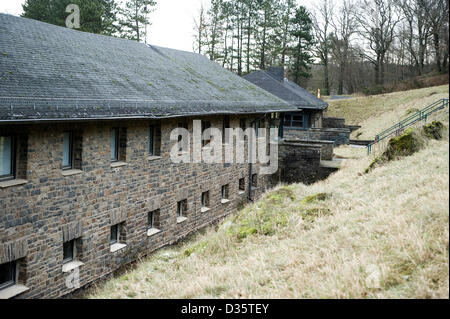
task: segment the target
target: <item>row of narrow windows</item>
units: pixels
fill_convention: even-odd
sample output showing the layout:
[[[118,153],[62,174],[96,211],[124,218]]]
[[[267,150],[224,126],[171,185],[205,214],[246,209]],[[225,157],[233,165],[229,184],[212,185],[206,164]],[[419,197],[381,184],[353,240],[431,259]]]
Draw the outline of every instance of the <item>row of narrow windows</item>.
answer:
[[[15,260],[0,265],[0,290],[13,286],[19,281],[19,277],[20,267],[23,267],[23,260]],[[63,265],[70,263],[79,259],[82,248],[81,238],[65,241],[62,248],[63,260]],[[126,246],[126,222],[122,222],[117,224],[110,226],[110,236],[109,241],[111,248],[114,245],[119,245]],[[158,209],[147,213],[147,231],[160,231],[161,225],[160,210]],[[177,202],[177,221],[181,218],[187,219],[188,209],[187,199],[185,199]],[[229,199],[230,195],[230,184],[221,185],[221,197],[222,203],[226,203]],[[202,209],[209,209],[210,201],[209,190],[201,193],[201,203]],[[240,178],[238,188],[240,192],[245,192],[245,178]],[[257,174],[252,174],[252,186],[257,187]]]
[[[20,159],[26,159],[26,137],[22,136],[6,135],[0,135],[0,182],[21,178],[25,178],[25,170],[18,170],[26,166],[22,161],[22,166]],[[83,144],[82,132],[76,131],[68,131],[63,133],[62,146],[62,170],[81,170],[82,160],[82,142]],[[126,161],[127,128],[111,128],[110,135],[110,159],[112,163]],[[161,156],[161,130],[159,125],[150,125],[148,128],[148,140],[147,151],[150,156]],[[202,132],[211,127],[210,121],[202,121]],[[230,127],[229,118],[225,117],[223,124],[223,129]],[[246,130],[246,119],[241,119],[240,124],[240,128]],[[178,127],[187,129],[187,123],[179,123]],[[202,146],[206,145],[211,141],[207,139],[202,139]],[[223,141],[225,144],[225,134],[223,134]],[[181,141],[181,135],[178,140]]]

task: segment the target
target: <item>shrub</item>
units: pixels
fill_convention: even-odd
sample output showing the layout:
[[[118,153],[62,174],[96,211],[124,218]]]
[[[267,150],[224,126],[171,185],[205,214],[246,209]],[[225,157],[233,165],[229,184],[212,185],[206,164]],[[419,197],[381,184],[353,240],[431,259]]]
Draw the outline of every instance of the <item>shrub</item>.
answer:
[[[409,128],[401,135],[397,137],[390,139],[386,150],[384,154],[388,160],[391,160],[398,157],[411,155],[418,151],[422,146],[422,141],[419,135],[415,129]]]
[[[433,122],[424,126],[420,129],[409,128],[400,136],[390,139],[386,150],[382,155],[378,156],[371,162],[369,166],[364,172],[365,175],[378,166],[379,166],[385,162],[392,160],[396,158],[411,155],[420,150],[426,142],[426,139],[434,139],[438,140],[442,139],[444,126],[440,121],[434,121]]]
[[[437,121],[433,121],[433,122],[424,126],[423,128],[425,136],[429,138],[438,140],[442,139],[443,125],[441,122]]]

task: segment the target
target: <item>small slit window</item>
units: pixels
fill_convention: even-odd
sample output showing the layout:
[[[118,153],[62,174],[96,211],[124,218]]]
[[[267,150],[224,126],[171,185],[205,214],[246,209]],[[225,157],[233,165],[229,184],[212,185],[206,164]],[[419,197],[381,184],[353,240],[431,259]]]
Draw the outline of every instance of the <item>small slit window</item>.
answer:
[[[186,149],[186,150],[188,149],[188,145],[189,141],[184,141],[184,145],[183,146],[182,139],[182,135],[178,135],[178,138],[179,152],[181,152]],[[188,124],[184,122],[182,123],[178,123],[178,128],[183,128],[187,130],[188,130]]]
[[[64,170],[72,169],[73,165],[73,133],[71,132],[65,132],[63,135],[63,155],[62,166]]]
[[[74,260],[75,254],[75,240],[70,240],[72,241],[65,242],[63,245],[63,263],[66,263]]]
[[[203,192],[201,198],[201,204],[203,208],[208,208],[209,206],[209,191],[205,191],[207,192]]]
[[[149,130],[148,134],[149,138],[148,151],[149,155],[155,155],[155,127],[151,125],[150,127],[149,125]]]
[[[6,263],[0,265],[0,290],[14,285],[16,282],[16,263],[17,262],[14,261]]]
[[[148,213],[148,229],[158,228],[160,227],[159,218],[159,210],[155,210]]]
[[[202,135],[202,146],[204,146],[208,145],[211,141],[211,136],[205,136],[203,135],[206,130],[211,128],[211,122],[209,121],[203,121],[201,122],[202,128],[201,127]]]
[[[110,135],[110,139],[111,155],[110,155],[112,163],[113,162],[117,162],[119,159],[119,129],[117,128],[112,128],[111,131]]]
[[[239,178],[239,190],[241,191],[245,191],[245,178],[241,178],[240,180]]]
[[[118,243],[119,237],[119,225],[117,224],[112,226],[111,227],[110,240],[110,244],[113,244]]]
[[[253,174],[252,177],[252,187],[258,187],[258,176],[257,174]]]
[[[223,199],[228,199],[229,197],[229,185],[227,184],[228,185],[223,185],[221,191],[222,200]]]
[[[230,128],[230,120],[229,116],[225,116],[223,120],[223,125],[222,140],[223,144],[228,143],[228,139],[229,140],[226,135],[226,129]]]
[[[186,217],[187,209],[187,200],[184,200],[177,202],[177,217]]]

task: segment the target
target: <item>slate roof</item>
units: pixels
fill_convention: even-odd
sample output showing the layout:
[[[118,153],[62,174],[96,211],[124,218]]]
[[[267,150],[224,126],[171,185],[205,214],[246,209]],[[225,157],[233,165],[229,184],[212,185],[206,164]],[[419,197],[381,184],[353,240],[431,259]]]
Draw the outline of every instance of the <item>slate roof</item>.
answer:
[[[303,109],[324,109],[328,107],[328,103],[318,98],[306,90],[295,83],[284,78],[284,69],[281,67],[274,67],[267,70],[256,71],[244,76],[245,79],[293,105]]]
[[[81,32],[37,21],[0,13],[0,122],[15,121],[130,118],[161,118],[196,115],[277,112],[294,108],[289,104],[243,79],[203,56],[192,53],[138,43],[133,41]]]

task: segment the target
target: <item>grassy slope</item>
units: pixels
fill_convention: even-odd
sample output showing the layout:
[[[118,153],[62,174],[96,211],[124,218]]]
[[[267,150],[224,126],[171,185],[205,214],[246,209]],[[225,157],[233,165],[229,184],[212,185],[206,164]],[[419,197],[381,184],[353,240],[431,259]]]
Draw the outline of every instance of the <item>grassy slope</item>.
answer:
[[[363,127],[351,135],[354,137],[358,136],[358,139],[367,139],[372,140],[376,134],[403,119],[407,114],[407,110],[420,109],[442,98],[448,98],[449,94],[449,85],[443,86],[432,87],[421,89],[373,96],[361,97],[355,97],[347,100],[335,101],[327,101],[330,105],[328,110],[325,116],[337,116],[346,118],[346,123],[360,125]]]
[[[88,292],[88,298],[316,298],[449,298],[449,173],[448,158],[449,151],[448,130],[443,141],[430,141],[427,147],[416,154],[375,169],[369,174],[360,174],[368,165],[371,159],[363,156],[364,152],[346,147],[341,150],[355,157],[344,162],[342,169],[327,180],[310,186],[299,184],[281,187],[268,194],[260,201],[243,209],[240,213],[225,220],[218,229],[210,228],[178,246],[163,249],[137,264],[136,269],[120,275]],[[305,201],[306,196],[323,192],[329,195],[325,200]],[[379,129],[384,127],[384,121],[375,115],[372,120]],[[421,93],[412,91],[411,94],[422,100]],[[408,98],[409,103],[416,103]]]

